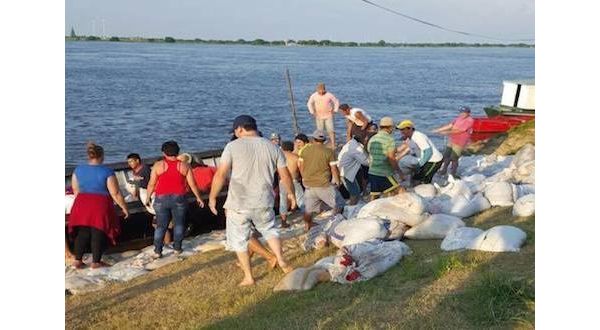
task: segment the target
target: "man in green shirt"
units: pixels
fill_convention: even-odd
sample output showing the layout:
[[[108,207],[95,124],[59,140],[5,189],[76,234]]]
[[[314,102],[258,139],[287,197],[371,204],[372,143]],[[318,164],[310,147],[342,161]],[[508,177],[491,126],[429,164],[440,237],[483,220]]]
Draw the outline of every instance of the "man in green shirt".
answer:
[[[313,213],[320,212],[320,207],[321,203],[325,203],[334,210],[334,214],[340,213],[344,205],[339,205],[343,201],[337,188],[340,184],[340,179],[333,150],[323,145],[326,139],[323,130],[316,130],[313,134],[313,143],[307,145],[300,151],[298,163],[300,172],[303,179],[303,185],[305,186],[304,199],[305,212],[304,214],[305,230],[309,229],[313,226],[312,217]]]
[[[380,121],[380,127],[379,132],[372,137],[368,142],[367,149],[369,153],[370,161],[370,165],[368,175],[371,188],[371,200],[377,199],[383,194],[393,193],[400,185],[394,177],[394,174],[400,172],[395,156],[395,142],[393,136],[394,123],[392,117],[383,117]]]

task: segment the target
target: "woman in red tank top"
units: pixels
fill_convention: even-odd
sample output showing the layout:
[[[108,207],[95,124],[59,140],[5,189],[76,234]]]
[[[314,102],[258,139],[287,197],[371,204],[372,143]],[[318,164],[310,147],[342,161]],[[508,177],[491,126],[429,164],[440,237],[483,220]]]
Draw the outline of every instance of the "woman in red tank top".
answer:
[[[164,237],[168,227],[169,222],[173,217],[174,223],[174,234],[173,248],[176,254],[182,253],[182,242],[184,237],[185,227],[185,215],[187,207],[186,194],[186,182],[195,196],[197,202],[200,207],[205,207],[197,188],[189,165],[178,160],[179,147],[176,141],[168,141],[163,144],[161,149],[163,154],[164,159],[156,162],[153,166],[147,190],[147,198],[144,204],[149,205],[152,193],[156,194],[153,206],[156,213],[156,217],[157,227],[154,234],[154,257],[159,259],[162,255]]]

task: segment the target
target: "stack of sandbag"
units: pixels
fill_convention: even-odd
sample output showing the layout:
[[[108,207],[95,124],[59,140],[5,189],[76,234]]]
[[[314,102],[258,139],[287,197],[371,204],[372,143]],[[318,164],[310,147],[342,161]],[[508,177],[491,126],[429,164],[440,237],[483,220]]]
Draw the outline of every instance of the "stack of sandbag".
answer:
[[[514,168],[513,175],[513,182],[516,183],[535,184],[535,147],[531,144],[526,144],[516,153],[511,164],[511,167]]]
[[[525,217],[533,215],[535,212],[535,194],[529,194],[524,196],[517,199],[513,207],[512,215],[519,217]]]
[[[463,221],[459,218],[454,216],[443,214],[433,214],[418,225],[409,229],[404,235],[406,238],[413,239],[443,239],[452,230],[458,227],[464,227],[465,225]]]
[[[467,249],[494,252],[518,252],[525,241],[526,237],[526,233],[517,227],[504,225],[493,227],[477,236],[467,247]]]
[[[438,188],[441,194],[427,201],[427,211],[432,214],[447,214],[462,218],[469,217],[491,207],[491,206],[487,199],[480,193],[474,195],[468,183],[462,180],[456,180],[450,176],[448,185]]]
[[[386,239],[389,235],[389,222],[383,219],[373,216],[370,217],[358,218],[342,221],[336,220],[331,221],[326,227],[326,231],[329,241],[340,248],[345,246],[355,244],[374,239]]]
[[[425,202],[418,194],[411,192],[402,192],[397,195],[385,198],[381,198],[370,202],[366,205],[362,207],[357,216],[359,218],[366,218],[375,216],[381,218],[401,222],[409,226],[415,226],[425,219]]]
[[[441,249],[445,251],[451,251],[464,249],[484,231],[478,228],[466,227],[456,227],[449,231],[446,236],[443,240],[441,244]]]
[[[333,264],[329,265],[328,270],[332,281],[340,283],[349,283],[368,280],[386,271],[400,260],[405,255],[412,253],[410,249],[405,243],[396,240],[390,241],[371,240],[366,242],[349,246],[339,250],[334,260]]]

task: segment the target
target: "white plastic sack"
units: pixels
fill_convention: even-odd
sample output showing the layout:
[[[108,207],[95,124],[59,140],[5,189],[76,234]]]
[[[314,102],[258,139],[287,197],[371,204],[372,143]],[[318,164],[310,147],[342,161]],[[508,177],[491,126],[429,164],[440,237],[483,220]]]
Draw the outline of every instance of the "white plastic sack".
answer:
[[[517,199],[522,197],[526,195],[533,194],[535,193],[535,185],[531,184],[518,184],[520,185],[516,185],[517,195]]]
[[[71,194],[67,194],[66,196],[65,194],[65,214],[70,214],[75,198],[75,196]]]
[[[513,173],[513,182],[520,183],[531,184],[535,183],[535,161],[534,160],[521,164]]]
[[[362,207],[363,207],[367,204],[359,200],[359,202],[355,205],[346,205],[343,210],[342,215],[347,219],[351,219],[357,217],[358,214]]]
[[[525,217],[533,215],[535,212],[535,194],[530,194],[522,197],[517,200],[514,205],[512,215],[519,217]]]
[[[417,157],[407,155],[403,157],[398,161],[398,165],[400,169],[403,174],[411,174],[418,166],[419,161]]]
[[[452,251],[457,250],[464,249],[475,239],[484,231],[478,228],[466,227],[458,227],[449,231],[444,239],[441,244],[441,249],[445,251]]]
[[[385,240],[401,240],[403,237],[405,233],[410,227],[402,222],[397,220],[390,220],[386,219],[385,221],[389,222],[388,229],[388,235]]]
[[[535,159],[535,147],[531,144],[526,144],[515,154],[511,164],[514,168],[518,168],[522,166],[523,164],[534,161]]]
[[[478,193],[465,203],[458,203],[454,204],[450,210],[449,214],[461,218],[467,218],[479,213],[487,209],[491,208],[490,202],[480,193]]]
[[[443,239],[451,229],[459,227],[464,227],[465,225],[463,221],[459,218],[454,216],[443,214],[435,214],[428,217],[427,219],[417,226],[407,230],[404,236],[411,239]]]
[[[436,187],[432,184],[421,184],[414,187],[414,192],[423,198],[431,198],[436,196],[437,192],[437,191]]]
[[[398,241],[384,241],[373,240],[350,246],[340,250],[336,256],[334,263],[328,269],[332,281],[340,283],[349,283],[371,279],[377,275],[383,273],[398,262],[403,256],[411,253],[410,249],[405,243]]]
[[[407,192],[403,192],[391,197],[381,198],[370,202],[361,209],[357,216],[359,218],[365,218],[375,216],[386,219],[398,220],[410,226],[414,226],[424,220],[423,214],[425,210],[425,202],[420,196],[415,193]]]
[[[512,185],[507,182],[494,182],[489,184],[488,184],[484,190],[484,194],[492,206],[510,206],[514,204],[513,197],[513,192]]]
[[[448,184],[444,187],[440,187],[440,194],[446,195],[452,198],[457,198],[455,197],[463,196],[469,199],[473,195],[467,183],[461,180],[454,179],[451,177],[449,177]]]
[[[516,227],[502,225],[504,226],[496,226],[482,233],[469,244],[466,248],[473,250],[477,250],[493,252],[518,252],[525,241],[526,237],[526,233],[522,230]]]
[[[389,233],[387,228],[385,220],[372,217],[370,218],[358,218],[339,222],[328,229],[327,233],[331,242],[338,247],[361,243],[362,242],[373,239],[383,239],[387,237]]]
[[[483,183],[486,178],[485,175],[481,174],[477,173],[479,174],[475,174],[468,176],[462,178],[462,181],[465,182],[473,193],[480,192],[482,192],[485,187]]]
[[[272,291],[300,291],[312,289],[318,282],[331,279],[326,269],[319,267],[312,267],[306,268],[300,267],[285,275],[275,287]]]
[[[315,249],[319,249],[324,248],[327,244],[327,236],[324,230],[324,226],[321,224],[317,224],[310,228],[302,245],[303,251],[309,251]]]

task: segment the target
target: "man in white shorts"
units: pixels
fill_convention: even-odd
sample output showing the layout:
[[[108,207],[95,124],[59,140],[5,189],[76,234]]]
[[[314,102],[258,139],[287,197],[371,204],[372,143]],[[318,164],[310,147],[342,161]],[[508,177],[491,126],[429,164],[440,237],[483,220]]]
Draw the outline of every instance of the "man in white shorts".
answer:
[[[239,262],[244,274],[244,278],[239,286],[253,285],[254,281],[250,265],[250,259],[248,251],[248,243],[252,233],[252,225],[266,240],[277,259],[278,264],[285,273],[293,270],[283,258],[279,232],[275,221],[273,188],[274,172],[278,173],[280,177],[280,183],[285,186],[293,210],[296,206],[294,188],[290,174],[287,168],[285,158],[280,148],[266,139],[259,136],[255,119],[246,115],[242,115],[235,118],[233,125],[233,131],[237,139],[228,143],[224,148],[217,171],[214,176],[209,197],[209,206],[213,214],[217,214],[216,204],[218,195],[224,186],[227,176],[231,173],[229,182],[227,198],[225,204],[227,249],[236,252]]]

